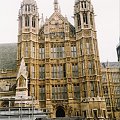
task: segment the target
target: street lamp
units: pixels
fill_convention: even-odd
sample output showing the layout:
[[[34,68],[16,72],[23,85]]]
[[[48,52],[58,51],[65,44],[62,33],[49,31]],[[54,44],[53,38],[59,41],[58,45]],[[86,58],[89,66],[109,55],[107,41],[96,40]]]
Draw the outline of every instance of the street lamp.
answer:
[[[10,106],[11,104],[10,99],[8,99],[9,105],[8,104],[9,114],[8,119],[10,120]],[[10,89],[10,84],[6,84],[6,91],[9,91]]]

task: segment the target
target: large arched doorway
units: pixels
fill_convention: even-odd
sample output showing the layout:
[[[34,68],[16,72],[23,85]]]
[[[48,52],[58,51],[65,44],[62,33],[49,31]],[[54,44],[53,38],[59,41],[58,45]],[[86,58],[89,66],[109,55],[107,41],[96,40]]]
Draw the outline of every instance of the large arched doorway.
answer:
[[[58,107],[56,111],[56,117],[65,117],[65,112],[63,108],[64,107]]]

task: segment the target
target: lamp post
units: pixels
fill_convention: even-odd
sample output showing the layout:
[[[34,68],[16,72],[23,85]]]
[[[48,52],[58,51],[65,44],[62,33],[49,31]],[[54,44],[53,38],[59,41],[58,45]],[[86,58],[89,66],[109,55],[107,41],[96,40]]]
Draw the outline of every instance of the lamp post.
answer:
[[[8,99],[9,101],[9,120],[10,120],[10,99]]]
[[[10,103],[11,105],[10,99],[8,99],[9,105],[8,104],[9,114],[8,119],[10,120]],[[10,89],[10,84],[7,84],[6,87],[6,91],[9,91]]]
[[[33,120],[34,117],[33,112],[34,112],[33,109],[34,109],[33,102],[33,94],[32,96],[32,120]]]

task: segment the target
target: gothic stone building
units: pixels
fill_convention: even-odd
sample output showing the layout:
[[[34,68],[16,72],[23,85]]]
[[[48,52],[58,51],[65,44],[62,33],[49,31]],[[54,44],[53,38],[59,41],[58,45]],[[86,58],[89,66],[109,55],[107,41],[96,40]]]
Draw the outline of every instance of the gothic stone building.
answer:
[[[108,62],[106,63],[101,63],[102,73],[102,86],[104,94],[105,100],[106,100],[106,104],[107,108],[108,116],[110,119],[117,118],[115,119],[119,120],[120,116],[120,63],[118,62]]]
[[[39,15],[36,2],[33,0],[23,0],[20,7],[18,21],[19,19],[18,41],[17,45],[13,44],[0,45],[0,70],[1,68],[0,79],[1,83],[0,88],[0,97],[9,96],[13,96],[26,98],[29,96],[34,96],[38,108],[46,108],[49,113],[49,117],[53,118],[57,117],[74,116],[81,116],[87,119],[101,119],[107,119],[108,115],[107,114],[106,104],[101,84],[102,78],[97,41],[96,31],[95,27],[94,12],[93,7],[90,0],[75,0],[74,11],[74,19],[75,27],[70,23],[67,18],[62,15],[59,8],[58,1],[54,0],[54,12],[49,19],[47,17],[44,23],[43,16],[40,23],[39,19]],[[2,107],[6,106],[7,103],[4,101],[0,101]],[[17,106],[17,101],[11,105]]]

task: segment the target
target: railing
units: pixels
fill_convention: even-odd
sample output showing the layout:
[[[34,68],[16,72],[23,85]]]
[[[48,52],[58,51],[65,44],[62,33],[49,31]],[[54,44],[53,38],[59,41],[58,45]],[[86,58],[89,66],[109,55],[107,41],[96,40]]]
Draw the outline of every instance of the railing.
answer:
[[[16,97],[14,96],[12,97],[4,97],[0,98],[0,101],[7,101],[7,106],[5,107],[0,108],[0,120],[36,120],[34,119],[39,118],[48,117],[46,116],[50,113],[49,112],[46,108],[43,108],[39,109],[35,108],[36,103],[36,99],[35,101],[33,96],[29,96],[25,98],[20,97]],[[15,105],[20,105],[16,107],[17,106],[12,107],[14,106],[11,106],[11,104],[13,101]],[[26,105],[27,105],[28,105],[27,108]],[[25,106],[23,106],[24,104]],[[29,105],[28,104],[29,102]]]
[[[24,108],[20,109],[22,108],[17,108],[13,109],[9,108],[11,109],[4,111],[5,110],[0,110],[0,120],[35,120],[37,118],[46,118],[47,116],[45,112],[40,111],[36,109],[31,110],[33,109],[31,108]]]
[[[7,69],[0,69],[0,73],[4,74],[11,73],[15,72],[17,70]]]

